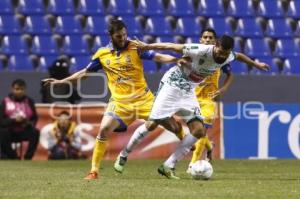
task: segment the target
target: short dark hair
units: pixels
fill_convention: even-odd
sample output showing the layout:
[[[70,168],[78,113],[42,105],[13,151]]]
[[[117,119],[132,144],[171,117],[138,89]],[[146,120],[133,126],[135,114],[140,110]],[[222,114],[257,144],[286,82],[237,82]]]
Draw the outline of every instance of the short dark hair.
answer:
[[[204,32],[209,32],[213,33],[214,37],[217,38],[216,31],[212,28],[206,28],[202,30],[200,36],[201,38]]]
[[[11,86],[14,87],[16,85],[20,86],[21,87],[26,87],[26,82],[22,79],[16,79],[12,82]]]
[[[233,49],[234,45],[234,41],[233,38],[227,35],[222,35],[218,40],[220,46],[225,50],[229,50]]]
[[[122,20],[114,19],[112,20],[111,20],[108,27],[108,31],[110,35],[114,34],[115,32],[119,31],[124,28],[127,29],[126,25],[125,24]]]

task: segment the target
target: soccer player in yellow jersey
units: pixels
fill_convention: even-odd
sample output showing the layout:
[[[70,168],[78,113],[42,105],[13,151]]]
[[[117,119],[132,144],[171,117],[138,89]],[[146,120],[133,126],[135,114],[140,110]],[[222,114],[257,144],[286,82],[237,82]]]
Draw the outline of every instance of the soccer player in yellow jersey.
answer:
[[[215,100],[217,96],[225,92],[230,85],[233,79],[233,76],[231,72],[231,68],[229,64],[222,67],[221,69],[226,76],[226,78],[221,88],[219,88],[219,79],[221,74],[220,70],[215,71],[212,75],[208,77],[204,80],[204,84],[199,86],[195,89],[196,93],[200,106],[201,115],[205,118],[203,122],[206,128],[211,128],[215,117],[217,104],[216,104]],[[207,152],[207,157],[211,162],[212,158],[212,148],[213,150],[212,142],[209,140],[207,135],[203,138],[201,138],[196,142],[192,157],[187,172],[190,173],[190,168],[192,164],[199,160],[205,148],[206,148]],[[208,28],[202,31],[200,37],[200,43],[203,44],[210,45],[215,44],[216,40],[216,33],[214,29]]]
[[[89,73],[98,71],[99,69],[103,69],[106,73],[108,80],[108,86],[111,92],[111,98],[105,113],[101,121],[99,133],[97,136],[92,158],[92,166],[90,172],[84,179],[90,180],[97,179],[101,160],[103,159],[107,146],[107,140],[110,133],[114,131],[125,131],[128,125],[130,125],[135,119],[148,119],[154,99],[152,92],[148,88],[147,84],[144,77],[142,59],[149,59],[159,62],[168,63],[178,61],[175,57],[158,53],[151,51],[137,49],[135,42],[128,40],[127,35],[127,29],[125,24],[120,20],[112,20],[109,25],[108,30],[112,41],[105,47],[101,48],[93,55],[91,63],[85,68],[62,80],[57,80],[52,78],[43,80],[45,83],[58,84],[77,80],[85,76]],[[178,135],[182,132],[179,126],[174,125],[169,128],[166,126],[167,129],[174,132]]]

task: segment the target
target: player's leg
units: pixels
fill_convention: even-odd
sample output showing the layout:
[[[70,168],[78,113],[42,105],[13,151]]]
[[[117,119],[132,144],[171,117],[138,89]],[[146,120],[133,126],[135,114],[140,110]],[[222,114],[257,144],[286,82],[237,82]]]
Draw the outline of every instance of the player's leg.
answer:
[[[189,153],[191,148],[196,142],[200,138],[205,136],[205,129],[202,120],[204,119],[200,115],[200,110],[198,102],[195,93],[186,93],[181,99],[183,103],[181,105],[183,109],[176,113],[177,115],[181,115],[186,122],[190,131],[190,134],[187,134],[177,146],[175,150],[167,160],[158,168],[158,172],[163,175],[169,178],[174,179],[179,179],[178,177],[173,175],[168,174],[174,174],[173,170],[174,171],[176,163],[180,160],[187,154]]]
[[[97,179],[98,174],[101,162],[104,156],[107,146],[107,141],[109,134],[115,130],[120,124],[118,120],[113,117],[108,115],[104,115],[101,122],[99,133],[96,138],[96,140],[93,152],[92,159],[92,165],[90,173],[84,178],[87,180]]]
[[[134,132],[129,141],[122,151],[120,153],[117,158],[117,159],[114,164],[114,168],[117,172],[121,173],[124,171],[124,167],[127,161],[127,158],[128,156],[132,151],[142,140],[148,133],[155,129],[158,125],[156,122],[152,121],[146,121],[146,122],[138,127]]]
[[[188,127],[189,127],[191,133],[186,135],[176,148],[174,153],[172,153],[170,157],[165,161],[163,165],[159,167],[158,172],[161,173],[166,170],[174,170],[175,168],[176,163],[180,160],[186,155],[190,152],[191,147],[195,144],[198,139],[204,136],[205,136],[205,129],[202,122],[199,120],[195,120],[188,123]],[[178,177],[174,176],[167,176],[166,174],[166,177],[174,179],[179,179]]]
[[[167,85],[161,84],[160,88],[155,100],[154,104],[149,104],[152,102],[149,100],[144,100],[144,103],[139,105],[139,107],[137,115],[142,119],[148,118],[150,110],[151,110],[150,116],[151,120],[147,121],[136,129],[125,148],[121,151],[114,165],[115,170],[121,173],[123,172],[126,161],[129,154],[137,144],[141,142],[141,141],[149,132],[153,131],[164,118],[168,119],[177,111],[178,107],[172,106],[173,102],[177,96],[173,96],[173,93],[179,93],[173,90],[175,89]],[[170,126],[172,131],[175,132],[181,131],[180,130],[177,123],[174,123],[174,126]],[[145,102],[150,102],[148,104]]]
[[[204,119],[203,121],[206,129],[209,128],[211,128],[216,114],[216,104],[213,100],[209,99],[201,99],[200,104],[201,110],[201,115]],[[211,162],[212,156],[212,143],[208,138],[207,136],[198,140],[195,145],[195,149],[193,152],[192,158],[189,164],[187,171],[188,173],[192,164],[201,158],[202,154],[206,147],[207,153],[207,157]]]

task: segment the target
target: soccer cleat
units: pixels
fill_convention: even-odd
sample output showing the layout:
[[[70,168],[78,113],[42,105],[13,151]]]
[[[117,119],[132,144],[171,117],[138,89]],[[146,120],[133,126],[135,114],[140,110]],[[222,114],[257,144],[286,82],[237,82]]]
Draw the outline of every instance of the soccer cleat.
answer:
[[[127,161],[127,157],[123,157],[119,155],[117,159],[114,164],[114,167],[115,171],[116,171],[120,173],[122,173],[124,169],[124,167]]]
[[[94,171],[92,172],[91,172],[83,179],[86,180],[94,180],[98,179],[98,173]]]
[[[158,173],[168,178],[169,179],[179,180],[180,178],[176,176],[175,171],[175,169],[170,168],[166,167],[163,165],[162,165],[158,168],[157,172],[158,170]]]

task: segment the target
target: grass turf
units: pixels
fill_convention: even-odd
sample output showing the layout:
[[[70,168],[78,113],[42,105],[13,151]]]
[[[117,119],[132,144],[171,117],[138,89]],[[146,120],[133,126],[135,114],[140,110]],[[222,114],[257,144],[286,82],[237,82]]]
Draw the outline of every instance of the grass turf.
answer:
[[[83,178],[89,169],[90,162],[84,161],[0,161],[0,198],[73,198],[79,198],[124,199],[128,198],[132,199],[137,198],[142,199],[153,198],[157,199],[194,198],[218,198],[223,199],[228,198],[233,199],[252,198],[259,199],[264,198],[268,199],[287,198],[300,198],[300,162],[297,160],[270,160],[266,161],[252,160],[222,160],[214,161],[214,174],[212,179],[207,181],[197,181],[192,179],[185,173],[187,162],[183,161],[178,164],[177,173],[182,179],[178,181],[169,180],[157,174],[156,169],[163,162],[160,160],[131,160],[128,163],[123,174],[118,174],[112,169],[113,161],[104,161],[100,179],[96,181],[84,181]]]

